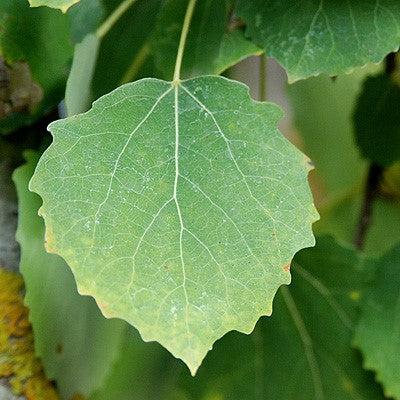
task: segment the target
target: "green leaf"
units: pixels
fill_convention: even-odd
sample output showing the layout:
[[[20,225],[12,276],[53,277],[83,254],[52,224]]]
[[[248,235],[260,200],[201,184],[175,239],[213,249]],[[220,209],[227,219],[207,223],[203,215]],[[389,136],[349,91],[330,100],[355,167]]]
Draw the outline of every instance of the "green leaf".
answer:
[[[171,369],[166,369],[165,366],[170,362],[172,357],[156,343],[144,343],[137,332],[132,329],[126,331],[120,354],[103,385],[95,392],[90,396],[89,400],[113,400],[152,399],[161,400],[165,398],[166,394],[170,392],[171,388],[167,387],[163,388],[165,382],[170,378],[174,378],[180,369],[181,365],[177,365],[177,360],[173,360],[173,365]]]
[[[88,34],[81,43],[79,43],[75,46],[74,55],[71,71],[67,82],[65,98],[65,102],[67,111],[67,115],[75,115],[87,111],[90,107],[92,97],[91,85],[97,59],[98,50],[100,42],[98,38],[95,34]]]
[[[95,32],[104,17],[105,9],[101,0],[86,0],[84,1],[80,1],[69,9],[67,14],[71,22],[71,35],[74,42],[77,43],[81,42],[85,37],[87,35]]]
[[[219,52],[214,64],[212,73],[220,74],[229,68],[246,58],[253,55],[260,55],[264,52],[260,48],[245,38],[244,33],[240,30],[236,30],[229,32],[225,32],[220,43]]]
[[[231,333],[215,345],[215,349],[206,359],[195,380],[187,376],[182,378],[179,391],[182,397],[171,395],[169,399],[216,399],[245,400],[266,399],[293,400],[351,400],[355,399],[372,400],[384,399],[381,389],[362,368],[359,355],[351,346],[354,325],[358,315],[358,300],[362,295],[365,273],[355,252],[340,246],[330,238],[318,238],[316,247],[302,251],[297,254],[292,265],[293,281],[289,288],[281,287],[274,301],[274,312],[271,318],[264,318],[259,321],[253,334],[248,338],[244,338],[236,333]]]
[[[98,61],[96,67],[92,85],[94,100],[109,92],[124,83],[143,77],[156,76],[151,55],[150,40],[162,1],[160,0],[137,0],[121,17],[103,39],[99,48]],[[111,13],[120,2],[120,0],[106,0],[105,5],[107,14]],[[125,43],[128,45],[116,45],[116,43]]]
[[[287,265],[297,250],[314,244],[311,224],[317,217],[307,182],[307,159],[280,134],[276,127],[281,112],[276,105],[253,102],[244,85],[219,77],[200,77],[177,84],[153,79],[145,79],[122,87],[96,101],[88,113],[58,121],[50,125],[55,141],[42,157],[30,187],[44,199],[41,214],[46,220],[47,250],[62,255],[74,273],[81,293],[93,296],[106,316],[123,318],[136,327],[146,341],[157,340],[177,357],[183,359],[194,373],[214,341],[233,329],[249,333],[260,316],[270,314],[274,295],[279,286],[290,281]]]
[[[63,16],[59,11],[46,8],[30,9],[26,0],[1,0],[0,5],[0,53],[10,67],[21,61],[28,66],[31,73],[33,81],[43,91],[43,101],[31,112],[24,110],[12,114],[5,118],[0,119],[0,132],[7,132],[25,124],[29,124],[58,104],[64,94],[65,84],[67,77],[69,64],[72,54],[72,47],[70,42],[69,23],[67,16]]]
[[[367,293],[363,304],[361,317],[357,326],[354,343],[363,352],[366,368],[376,371],[377,380],[383,384],[386,396],[400,399],[400,382],[399,378],[400,362],[400,350],[399,321],[400,315],[400,246],[397,246],[375,262],[377,278]]]
[[[19,216],[17,238],[21,248],[20,270],[23,275],[27,292],[25,302],[29,309],[29,317],[33,327],[36,353],[42,360],[48,378],[56,380],[57,386],[64,398],[70,398],[74,394],[79,393],[86,396],[102,385],[110,367],[119,352],[125,326],[118,320],[107,320],[101,315],[92,298],[79,296],[74,279],[68,267],[60,257],[46,253],[43,242],[44,232],[44,222],[37,214],[41,201],[37,195],[28,191],[28,184],[39,157],[35,152],[26,152],[27,163],[17,169],[14,173],[13,178],[17,189],[19,202]]]
[[[239,0],[237,14],[244,19],[247,25],[247,33],[255,43],[266,49],[268,55],[275,58],[286,70],[291,82],[323,73],[334,75],[350,72],[354,67],[362,66],[370,62],[376,63],[381,61],[385,55],[399,48],[400,38],[400,3],[395,0],[349,0],[345,2],[338,0],[323,1],[317,0],[308,0],[300,2],[293,0]]]
[[[63,12],[65,12],[73,5],[79,2],[81,0],[29,0],[31,7],[36,7],[45,6],[53,8],[59,9]]]
[[[400,87],[386,72],[378,75],[368,77],[365,81],[354,112],[354,125],[356,141],[363,156],[371,162],[384,166],[389,166],[400,159]]]
[[[235,30],[230,31],[228,26],[229,20],[229,1],[225,0],[216,2],[211,0],[199,0],[196,5],[185,49],[185,55],[182,66],[182,75],[186,78],[204,74],[219,74],[245,57],[256,54],[261,54],[262,50],[244,38],[243,32]],[[179,40],[188,0],[167,0],[160,13],[153,41],[155,56],[155,62],[163,78],[172,80]]]

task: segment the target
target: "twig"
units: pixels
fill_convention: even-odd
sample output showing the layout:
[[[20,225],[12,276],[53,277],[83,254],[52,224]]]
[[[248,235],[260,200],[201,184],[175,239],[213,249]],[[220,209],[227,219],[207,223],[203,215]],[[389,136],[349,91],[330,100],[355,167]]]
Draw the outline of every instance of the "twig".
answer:
[[[379,193],[379,189],[380,183],[384,170],[384,168],[379,165],[372,163],[369,168],[368,173],[364,194],[363,200],[356,232],[354,240],[355,245],[358,250],[362,250],[365,244],[366,236],[368,229],[372,221],[373,207],[373,203]]]
[[[364,195],[354,240],[354,245],[358,250],[362,250],[365,244],[367,232],[371,224],[373,213],[373,204],[380,191],[380,183],[386,168],[372,162],[369,167],[367,179],[364,191]],[[397,66],[396,53],[389,53],[385,59],[385,73],[391,76],[396,70]]]

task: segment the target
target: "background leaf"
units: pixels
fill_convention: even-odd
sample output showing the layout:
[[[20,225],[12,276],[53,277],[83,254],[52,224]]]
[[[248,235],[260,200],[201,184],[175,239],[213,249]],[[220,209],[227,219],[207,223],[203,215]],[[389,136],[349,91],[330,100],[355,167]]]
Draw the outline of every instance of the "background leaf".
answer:
[[[303,150],[312,160],[315,165],[312,175],[321,219],[314,226],[315,232],[333,235],[340,241],[352,244],[358,220],[366,172],[367,163],[362,159],[355,142],[352,121],[353,107],[362,88],[362,82],[368,74],[378,72],[380,67],[369,66],[365,69],[359,69],[348,75],[340,75],[334,82],[326,76],[322,76],[298,82],[289,86],[290,99],[293,107],[295,124],[303,142]],[[364,250],[369,254],[380,255],[396,244],[400,235],[400,206],[398,200],[389,196],[377,198],[374,204],[373,215]]]
[[[74,43],[80,43],[85,37],[87,35],[95,32],[103,19],[105,12],[105,8],[103,2],[100,0],[83,0],[85,1],[80,1],[71,7],[68,11],[68,16],[71,22],[71,35]]]
[[[376,372],[378,381],[382,383],[385,389],[385,394],[396,399],[400,399],[400,382],[399,378],[400,362],[400,339],[399,330],[400,312],[399,308],[400,300],[400,246],[397,246],[374,263],[377,277],[371,286],[363,302],[361,318],[357,326],[354,340],[355,344],[363,353],[365,360],[365,367]]]
[[[400,159],[400,86],[387,73],[382,73],[378,75],[367,77],[363,85],[362,91],[358,99],[354,114],[354,128],[356,141],[363,156],[371,162],[375,163],[382,166],[389,166]]]
[[[154,66],[149,46],[155,23],[162,1],[160,0],[137,0],[134,5],[127,10],[102,40],[100,47],[92,86],[94,99],[95,99],[109,92],[124,83],[144,77],[155,76],[154,70]],[[120,0],[106,0],[104,4],[106,11],[106,16],[110,13],[120,4]],[[126,43],[126,45],[115,45],[119,43]]]
[[[229,27],[231,12],[231,1],[225,0],[216,2],[211,0],[199,0],[196,5],[185,48],[185,55],[182,66],[182,76],[186,78],[204,74],[219,74],[242,59],[248,56],[261,53],[261,49],[245,39],[242,31]],[[155,56],[155,62],[162,78],[170,80],[173,75],[179,40],[188,0],[167,0],[161,10],[156,26],[156,30],[153,41]]]
[[[82,42],[75,45],[74,56],[70,73],[66,87],[65,102],[67,113],[70,116],[87,111],[90,107],[91,101],[93,97],[91,87],[92,80],[96,65],[98,50],[100,43],[99,38],[94,34],[88,34],[83,40]]]
[[[37,214],[41,201],[37,195],[28,191],[28,184],[39,157],[37,153],[26,152],[27,163],[16,170],[13,177],[18,192],[19,206],[19,216],[17,238],[21,248],[20,270],[23,275],[27,292],[25,302],[29,309],[29,316],[34,332],[36,355],[41,358],[48,378],[56,380],[58,388],[64,399],[70,399],[73,394],[88,395],[102,384],[112,363],[119,353],[125,324],[117,320],[107,320],[101,315],[92,298],[79,296],[73,276],[65,263],[60,257],[46,253],[43,242],[44,232],[44,222]]]
[[[21,112],[12,114],[0,120],[0,132],[8,132],[33,121],[57,105],[63,96],[68,72],[69,63],[72,56],[72,47],[70,42],[68,18],[57,11],[46,8],[30,9],[27,0],[1,0],[0,5],[0,54],[10,66],[19,61],[27,63],[32,74],[33,81],[43,90],[43,99],[33,113]]]
[[[213,342],[232,329],[250,333],[259,316],[271,313],[272,299],[278,287],[290,280],[288,266],[295,252],[314,243],[310,225],[317,217],[307,183],[308,160],[275,129],[281,113],[275,105],[253,102],[245,86],[220,77],[199,77],[174,87],[170,82],[146,79],[122,87],[99,99],[88,113],[56,122],[51,125],[54,141],[41,160],[30,187],[44,199],[41,215],[46,219],[47,250],[62,255],[74,272],[80,292],[95,297],[105,316],[123,318],[137,328],[146,341],[157,340],[177,357],[183,359],[194,373]]]
[[[268,55],[275,58],[287,71],[290,81],[294,81],[323,73],[334,75],[350,72],[354,67],[362,66],[370,62],[379,62],[389,53],[398,49],[400,42],[400,3],[395,0],[350,0],[346,2],[339,0],[332,0],[324,2],[319,0],[307,0],[300,2],[293,0],[238,0],[238,15],[245,20],[248,34],[256,44],[266,49]]]
[[[79,2],[81,0],[29,0],[31,7],[48,6],[46,7],[56,8],[61,10],[65,12],[73,5]],[[83,0],[86,1],[88,0]]]
[[[176,384],[178,376],[182,369],[182,365],[177,360],[172,358],[170,354],[159,345],[155,343],[144,343],[139,334],[132,329],[128,329],[125,333],[124,340],[121,346],[121,352],[108,377],[100,388],[90,396],[89,400],[108,400],[112,399],[125,400],[136,400],[147,399],[158,400],[165,399],[169,393],[174,392],[173,385]]]

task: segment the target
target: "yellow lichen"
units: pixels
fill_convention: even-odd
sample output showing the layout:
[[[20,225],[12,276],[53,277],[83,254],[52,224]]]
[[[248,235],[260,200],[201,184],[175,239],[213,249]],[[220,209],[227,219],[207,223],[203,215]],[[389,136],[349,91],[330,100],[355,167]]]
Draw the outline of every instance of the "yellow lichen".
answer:
[[[20,395],[24,395],[27,400],[59,400],[59,397],[55,389],[45,376],[39,360],[35,357],[33,337],[31,328],[28,317],[28,310],[23,304],[23,280],[19,275],[0,268],[0,377],[7,378],[11,388],[14,393]]]

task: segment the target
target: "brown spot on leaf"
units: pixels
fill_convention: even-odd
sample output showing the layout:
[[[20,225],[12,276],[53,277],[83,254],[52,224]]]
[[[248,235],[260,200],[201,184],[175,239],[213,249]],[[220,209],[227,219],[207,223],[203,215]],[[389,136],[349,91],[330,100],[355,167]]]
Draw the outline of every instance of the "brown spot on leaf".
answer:
[[[58,354],[62,354],[63,352],[63,345],[60,343],[59,342],[56,346],[56,351]]]
[[[286,272],[290,272],[291,264],[290,262],[288,263],[283,266],[283,270]]]

